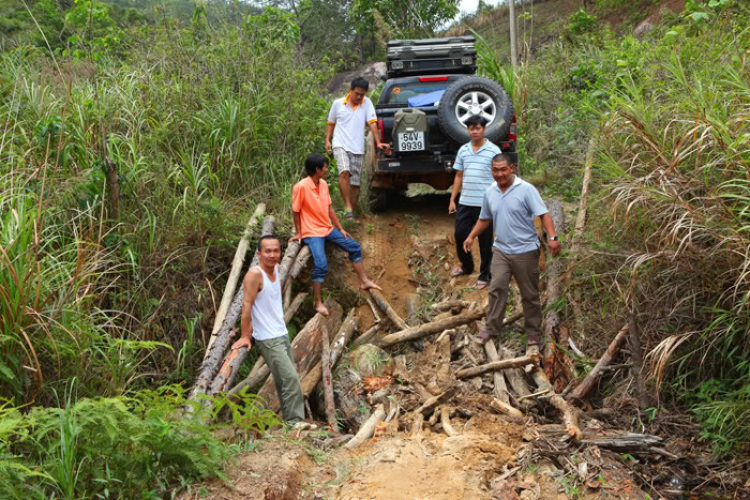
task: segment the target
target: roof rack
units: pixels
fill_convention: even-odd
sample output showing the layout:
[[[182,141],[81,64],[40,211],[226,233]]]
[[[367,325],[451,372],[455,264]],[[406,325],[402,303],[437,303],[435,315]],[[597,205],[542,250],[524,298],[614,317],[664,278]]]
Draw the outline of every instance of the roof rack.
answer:
[[[400,76],[433,74],[438,73],[454,73],[473,74],[476,70],[476,59],[475,36],[462,36],[438,39],[420,39],[392,40],[387,43],[387,73],[389,78]]]

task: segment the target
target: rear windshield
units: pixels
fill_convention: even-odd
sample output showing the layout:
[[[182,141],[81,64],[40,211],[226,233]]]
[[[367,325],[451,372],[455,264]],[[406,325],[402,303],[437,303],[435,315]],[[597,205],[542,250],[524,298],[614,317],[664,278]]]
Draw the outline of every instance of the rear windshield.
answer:
[[[453,81],[423,82],[415,81],[417,82],[405,83],[391,87],[382,103],[385,104],[400,104],[404,105],[408,104],[408,99],[415,96],[446,89]]]

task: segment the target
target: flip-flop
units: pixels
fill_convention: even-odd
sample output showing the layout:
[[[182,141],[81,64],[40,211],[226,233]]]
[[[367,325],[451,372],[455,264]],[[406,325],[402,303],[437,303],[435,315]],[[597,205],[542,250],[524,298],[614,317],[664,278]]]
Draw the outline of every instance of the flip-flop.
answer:
[[[471,286],[472,290],[476,290],[477,291],[482,290],[488,287],[489,283],[489,282],[481,280],[478,280],[475,285]]]
[[[471,274],[469,273],[464,272],[464,270],[460,267],[456,267],[451,270],[450,275],[452,277],[456,277]]]

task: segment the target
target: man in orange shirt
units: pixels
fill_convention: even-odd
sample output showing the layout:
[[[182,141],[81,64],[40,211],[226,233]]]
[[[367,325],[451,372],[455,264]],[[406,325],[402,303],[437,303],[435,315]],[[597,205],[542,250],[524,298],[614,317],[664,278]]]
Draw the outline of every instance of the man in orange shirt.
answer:
[[[322,300],[322,285],[328,270],[327,259],[325,253],[325,241],[330,242],[346,251],[360,281],[361,290],[382,289],[368,277],[364,268],[361,247],[342,227],[333,208],[327,184],[324,179],[328,169],[327,159],[322,154],[309,154],[305,162],[306,178],[293,186],[293,215],[296,233],[291,239],[304,243],[309,247],[314,261],[314,267],[312,273],[312,281],[315,300],[315,309],[326,317],[329,313]]]

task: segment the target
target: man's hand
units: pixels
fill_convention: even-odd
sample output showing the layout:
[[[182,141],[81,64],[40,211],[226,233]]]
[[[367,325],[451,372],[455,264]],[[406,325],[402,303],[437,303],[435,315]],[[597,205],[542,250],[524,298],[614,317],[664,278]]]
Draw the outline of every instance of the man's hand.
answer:
[[[548,248],[552,256],[555,257],[560,253],[561,249],[561,244],[559,240],[548,240]]]
[[[245,347],[249,350],[251,349],[252,345],[252,341],[251,337],[242,337],[232,345],[231,350],[236,350]]]
[[[454,200],[451,200],[449,204],[449,214],[453,214],[456,213],[457,209],[456,204]]]
[[[328,153],[330,153],[332,152],[332,148],[331,143],[329,139],[326,139],[326,141],[325,148]]]
[[[291,243],[296,240],[297,242],[301,244],[301,233],[297,233],[289,239],[288,243]]]
[[[470,235],[471,236],[467,237],[463,244],[463,248],[466,253],[471,253],[471,248],[473,243],[474,237]]]
[[[389,145],[388,144],[377,141],[376,144],[376,148],[384,150],[389,149]]]
[[[347,231],[342,228],[340,231],[342,235],[343,235],[345,240],[349,239],[351,236]]]

